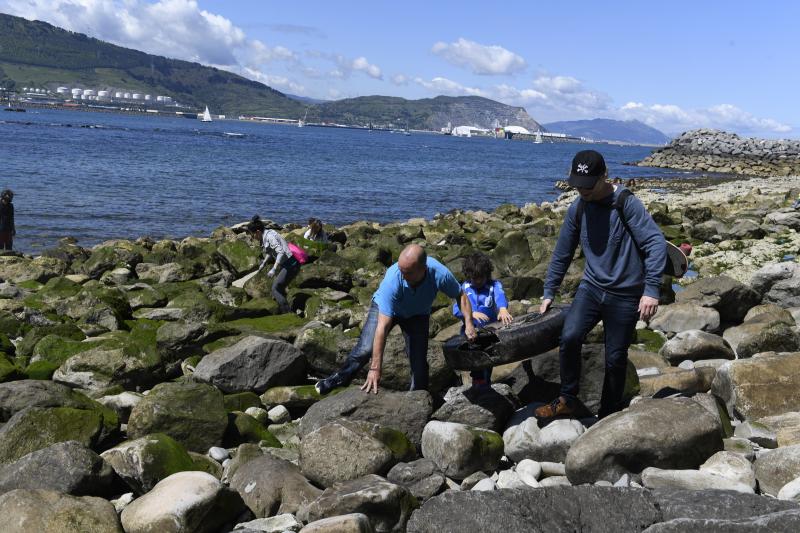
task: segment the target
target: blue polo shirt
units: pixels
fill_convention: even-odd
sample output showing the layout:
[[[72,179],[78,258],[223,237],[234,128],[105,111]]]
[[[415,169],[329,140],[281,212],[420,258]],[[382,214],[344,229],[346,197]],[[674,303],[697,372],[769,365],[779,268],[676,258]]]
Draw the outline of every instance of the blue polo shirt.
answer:
[[[461,291],[460,285],[452,273],[443,265],[435,259],[428,257],[426,262],[427,270],[425,277],[419,286],[412,288],[402,276],[397,263],[393,264],[387,271],[378,289],[373,296],[373,300],[378,306],[380,313],[388,317],[407,318],[413,316],[430,314],[433,301],[439,291],[454,299],[459,298]]]

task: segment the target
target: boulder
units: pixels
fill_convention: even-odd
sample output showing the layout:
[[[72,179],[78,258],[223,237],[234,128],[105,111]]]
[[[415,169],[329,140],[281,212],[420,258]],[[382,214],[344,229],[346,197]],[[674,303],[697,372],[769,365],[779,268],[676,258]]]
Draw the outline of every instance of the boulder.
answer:
[[[741,323],[749,309],[760,303],[761,298],[757,291],[727,276],[722,275],[703,278],[701,282],[692,283],[676,295],[676,303],[691,303],[715,309],[719,312],[721,323]]]
[[[286,513],[267,518],[261,518],[247,522],[240,522],[235,526],[234,531],[240,531],[243,533],[282,533],[286,532],[293,533],[299,531],[302,527],[302,523],[299,522],[294,515]]]
[[[406,524],[416,503],[414,498],[405,488],[390,482],[377,475],[369,475],[358,479],[339,483],[327,489],[315,500],[301,510],[299,517],[305,521],[312,522],[334,516],[355,513],[361,513],[367,515],[375,533],[405,531]]]
[[[663,399],[645,399],[634,404],[622,412],[615,413],[601,420],[575,441],[569,450],[565,462],[567,476],[572,484],[591,483],[601,479],[614,483],[624,474],[637,474],[649,466],[667,469],[697,468],[712,455],[723,448],[720,418],[709,412],[705,406],[690,398],[667,398]]]
[[[508,385],[495,383],[489,388],[465,386],[450,388],[444,397],[444,404],[432,414],[432,419],[441,421],[461,423],[498,432],[502,430],[513,413],[516,406],[516,398]]]
[[[230,486],[239,493],[247,506],[257,518],[263,518],[273,514],[291,513],[296,514],[302,506],[316,499],[323,492],[311,484],[302,474],[299,467],[288,461],[266,454],[244,460],[230,476]]]
[[[0,466],[14,462],[26,455],[61,442],[76,441],[87,448],[98,444],[103,431],[103,419],[101,414],[96,411],[77,409],[66,407],[56,407],[48,408],[32,407],[19,412],[10,418],[7,423],[0,428]]]
[[[646,529],[643,533],[679,533],[697,531],[702,531],[706,533],[713,533],[746,532],[759,533],[766,531],[777,533],[792,533],[800,529],[800,510],[788,510],[769,514],[733,520],[726,519],[686,518],[675,519],[654,525]]]
[[[800,351],[800,333],[796,326],[791,326],[782,322],[774,322],[741,340],[737,345],[736,351],[739,358],[746,358],[758,353],[767,352],[789,352]]]
[[[384,474],[399,461],[414,458],[415,448],[401,431],[383,427],[367,422],[341,419],[329,423],[312,432],[305,435],[300,444],[300,464],[303,474],[312,481],[324,487],[331,487],[334,483],[354,479],[370,474]]]
[[[12,463],[0,468],[0,494],[17,489],[40,489],[54,491],[77,496],[110,496],[115,475],[110,466],[97,454],[78,442],[68,441],[55,444],[28,454]]]
[[[81,393],[61,384],[50,381],[36,380],[22,380],[0,384],[0,422],[6,422],[15,414],[29,407],[66,407],[78,409],[98,411],[103,419],[106,433],[116,431],[118,424],[118,420],[114,412]]]
[[[723,333],[723,337],[730,345],[734,350],[738,350],[739,343],[745,343],[749,351],[757,348],[758,344],[764,342],[764,337],[763,333],[770,328],[779,324],[784,324],[788,326],[796,326],[794,318],[789,311],[778,307],[773,304],[765,304],[757,307],[769,307],[776,308],[746,318],[744,322],[740,325],[726,329]]]
[[[299,531],[302,533],[373,533],[373,529],[368,517],[364,514],[360,513],[351,513],[346,515],[335,516],[315,521],[308,524]]]
[[[147,493],[160,481],[177,472],[198,470],[193,460],[181,444],[167,435],[156,433],[133,440],[124,442],[102,453],[101,457],[111,466],[116,473],[137,495]]]
[[[247,336],[232,346],[215,351],[205,356],[195,368],[194,375],[195,379],[211,384],[226,393],[250,391],[262,393],[271,387],[296,384],[304,380],[306,363],[303,353],[292,345],[283,341],[253,336]]]
[[[720,451],[709,458],[704,464],[700,466],[700,471],[727,478],[750,487],[752,489],[756,489],[756,480],[752,464],[751,462],[740,454],[727,451]]]
[[[311,406],[301,420],[300,431],[302,438],[331,421],[340,418],[365,421],[385,427],[397,429],[405,434],[413,444],[419,446],[423,430],[432,412],[432,399],[430,393],[423,391],[395,392],[382,389],[378,395],[368,394],[354,387],[337,394],[329,396]]]
[[[66,532],[95,533],[124,533],[115,509],[111,503],[102,498],[85,496],[78,497],[54,491],[36,489],[32,490],[20,489],[0,495],[0,531],[7,533],[51,532],[56,533]]]
[[[663,356],[672,364],[676,365],[685,359],[694,361],[706,359],[734,359],[735,355],[728,343],[722,337],[699,330],[689,330],[680,332],[666,342],[659,352]]]
[[[503,454],[503,440],[501,436],[494,432],[456,423],[431,421],[425,427],[422,437],[421,447],[423,456],[433,461],[446,476],[456,479],[462,479],[475,472],[480,470],[484,471],[496,469]]]
[[[660,390],[668,388],[690,395],[700,392],[708,392],[710,389],[717,371],[712,367],[699,367],[701,368],[684,369],[672,368],[662,369],[660,374],[642,376],[639,378],[640,390],[640,395],[645,397],[652,396]]]
[[[800,444],[800,412],[788,412],[780,415],[770,416],[758,419],[756,422],[765,426],[774,432],[777,446],[787,446],[796,444]]]
[[[774,303],[784,307],[793,307],[800,306],[800,263],[794,262],[782,262],[778,263],[769,263],[754,273],[751,282],[752,288],[762,295],[762,301],[766,303]]]
[[[126,533],[181,532],[214,533],[226,525],[232,526],[244,508],[244,504],[237,493],[227,488],[218,480],[211,475],[204,472],[179,472],[168,477],[161,481],[149,492],[125,507],[121,514],[121,521]]]
[[[312,405],[317,402],[322,398],[313,385],[298,385],[292,386],[273,387],[269,389],[260,396],[261,403],[268,409],[281,405],[287,408],[290,413],[300,413],[304,412]],[[334,394],[344,389],[336,389],[328,394]]]
[[[672,334],[688,330],[699,330],[713,332],[717,331],[720,325],[720,316],[717,310],[709,307],[705,307],[693,302],[691,303],[678,303],[660,306],[655,315],[649,323],[649,327],[654,330],[662,331],[667,334]]]
[[[718,369],[712,385],[712,393],[724,401],[731,416],[737,416],[743,419],[753,419],[795,411],[800,411],[800,352],[788,353],[765,352],[748,359],[742,359],[728,362]]]
[[[132,410],[128,424],[128,438],[136,438],[154,433],[166,433],[191,451],[206,452],[210,447],[220,445],[228,423],[228,419],[221,392],[211,386],[198,383],[163,383],[153,388]]]
[[[53,381],[74,387],[94,391],[103,391],[115,385],[128,389],[150,386],[164,378],[161,361],[155,354],[141,351],[132,346],[116,347],[99,346],[79,353],[66,360],[53,374]]]
[[[529,460],[553,462],[563,462],[572,443],[585,432],[585,428],[578,420],[570,419],[554,420],[541,429],[537,420],[527,408],[519,411],[511,421],[503,436],[505,455],[516,463],[527,459]]]
[[[800,445],[792,445],[762,452],[758,456],[753,465],[754,470],[761,492],[774,496],[778,495],[779,491],[787,484],[800,476]]]
[[[661,488],[670,488],[686,490],[730,490],[743,493],[754,493],[753,487],[741,482],[709,472],[688,469],[672,470],[649,467],[643,470],[641,474],[643,486],[650,489]]]
[[[393,483],[406,487],[418,501],[424,501],[439,493],[446,488],[446,479],[444,475],[433,461],[424,458],[408,463],[399,463],[393,467],[386,476],[387,480]]]

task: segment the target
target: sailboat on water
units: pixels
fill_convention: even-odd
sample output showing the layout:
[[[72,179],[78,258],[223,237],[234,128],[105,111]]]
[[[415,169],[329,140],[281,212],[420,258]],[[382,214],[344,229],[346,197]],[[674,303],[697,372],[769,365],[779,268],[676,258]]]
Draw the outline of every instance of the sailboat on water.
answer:
[[[201,122],[211,122],[212,118],[208,108],[208,106],[206,106],[204,111],[200,117]]]

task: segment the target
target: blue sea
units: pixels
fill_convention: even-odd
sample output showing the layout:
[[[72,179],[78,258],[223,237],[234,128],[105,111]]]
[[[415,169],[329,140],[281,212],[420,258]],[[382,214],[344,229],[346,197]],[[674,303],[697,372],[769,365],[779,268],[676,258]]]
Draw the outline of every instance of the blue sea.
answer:
[[[3,162],[0,186],[14,190],[17,233],[15,248],[33,253],[54,245],[60,237],[73,236],[84,247],[112,238],[207,236],[214,228],[247,220],[255,213],[280,223],[304,223],[310,215],[338,225],[360,220],[385,222],[427,217],[456,208],[490,210],[505,202],[521,204],[554,199],[558,194],[552,183],[565,177],[573,153],[591,146],[571,144],[538,144],[482,138],[460,138],[431,134],[402,134],[380,131],[272,125],[226,120],[207,123],[180,118],[34,109],[24,113],[0,112],[0,153]],[[675,172],[622,165],[649,155],[649,147],[594,146],[606,156],[612,177],[674,177]]]

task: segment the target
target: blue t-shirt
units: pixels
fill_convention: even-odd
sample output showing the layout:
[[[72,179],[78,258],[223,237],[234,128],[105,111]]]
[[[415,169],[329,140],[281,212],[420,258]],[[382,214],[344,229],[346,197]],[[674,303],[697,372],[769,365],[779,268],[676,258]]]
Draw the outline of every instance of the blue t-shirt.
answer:
[[[387,271],[378,289],[373,296],[373,300],[378,306],[380,314],[391,317],[406,318],[413,316],[430,314],[433,301],[439,291],[454,299],[460,296],[461,288],[453,274],[443,265],[435,259],[428,257],[426,262],[427,270],[425,277],[419,286],[412,288],[402,276],[397,263],[393,264]]]
[[[473,319],[474,325],[481,326],[491,322],[495,322],[500,308],[508,308],[508,302],[500,281],[496,280],[492,280],[477,289],[469,282],[464,282],[461,289],[466,293],[472,306],[473,313],[477,311],[485,314],[489,317],[489,321],[485,322]],[[453,314],[457,317],[463,319],[463,314],[460,309],[459,304],[455,303],[453,306]]]

